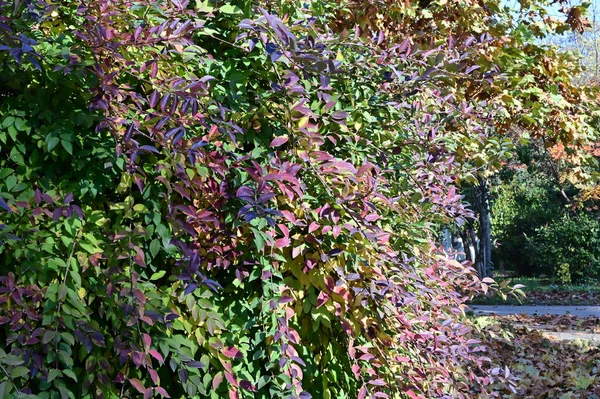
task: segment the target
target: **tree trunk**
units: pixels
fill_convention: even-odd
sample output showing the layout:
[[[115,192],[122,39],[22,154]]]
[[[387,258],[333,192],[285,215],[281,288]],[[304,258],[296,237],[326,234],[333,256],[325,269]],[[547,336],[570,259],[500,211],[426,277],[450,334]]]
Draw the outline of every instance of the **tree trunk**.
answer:
[[[471,241],[469,238],[468,229],[467,231],[468,227],[467,225],[464,230],[460,229],[459,230],[459,234],[463,242],[464,251],[466,259],[467,260],[473,264],[474,263],[474,259],[472,258],[471,251]]]
[[[479,270],[481,271],[480,277],[490,277],[492,273],[491,252],[491,222],[490,213],[489,186],[488,181],[480,177],[479,182],[478,192],[476,196],[478,204],[480,229],[479,230],[479,257],[478,261],[480,266]]]
[[[478,245],[479,245],[476,234],[475,235],[475,230],[473,226],[469,226],[468,232],[471,240],[473,251],[471,255],[473,259],[474,264],[477,263],[478,249]]]

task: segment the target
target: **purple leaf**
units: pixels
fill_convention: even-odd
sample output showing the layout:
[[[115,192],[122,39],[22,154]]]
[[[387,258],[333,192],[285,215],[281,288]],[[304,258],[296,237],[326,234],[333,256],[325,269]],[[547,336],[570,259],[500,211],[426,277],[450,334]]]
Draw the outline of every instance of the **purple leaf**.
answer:
[[[201,369],[206,367],[207,366],[203,363],[199,361],[191,361],[185,364],[189,367]]]
[[[192,293],[197,287],[197,284],[193,283],[187,285],[184,291],[184,295],[188,295]]]
[[[348,117],[348,113],[344,111],[336,111],[330,116],[335,120],[344,120]]]
[[[12,209],[11,209],[2,197],[0,195],[0,208],[2,208],[9,212],[9,213],[13,213]]]
[[[470,67],[464,72],[467,74],[468,74],[475,70],[480,68],[480,66],[478,65],[474,65]]]
[[[153,146],[148,145],[144,145],[139,148],[139,149],[145,151],[157,153],[159,153],[159,151]]]
[[[56,208],[53,212],[53,221],[56,222],[59,220],[62,215],[62,209],[60,208]]]
[[[244,19],[239,23],[238,27],[242,29],[252,29],[253,27],[253,21],[249,19]]]
[[[150,108],[154,108],[155,107],[157,103],[159,98],[159,94],[158,91],[154,90],[150,96],[149,102]]]
[[[328,252],[329,257],[333,257],[338,255],[344,252],[342,249],[337,248]]]
[[[256,392],[257,390],[254,384],[253,384],[249,381],[245,380],[241,380],[239,383],[241,388],[252,392]]]

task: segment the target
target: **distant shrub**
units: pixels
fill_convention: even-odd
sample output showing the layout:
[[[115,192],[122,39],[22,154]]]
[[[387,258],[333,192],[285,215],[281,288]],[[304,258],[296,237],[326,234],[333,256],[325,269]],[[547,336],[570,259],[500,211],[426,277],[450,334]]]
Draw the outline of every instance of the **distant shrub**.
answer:
[[[526,243],[531,252],[532,266],[539,270],[550,270],[553,276],[563,279],[570,275],[569,281],[562,281],[578,283],[598,279],[600,275],[600,221],[588,215],[583,214],[573,217],[565,216],[537,229],[536,235],[527,238]]]
[[[492,210],[492,234],[498,245],[494,252],[494,263],[499,264],[501,260],[507,268],[516,270],[520,275],[533,275],[550,273],[544,265],[539,266],[531,251],[526,237],[535,237],[539,228],[561,217],[565,213],[565,209],[558,198],[557,191],[545,177],[530,173],[526,170],[521,170],[510,176],[507,182],[496,186]]]

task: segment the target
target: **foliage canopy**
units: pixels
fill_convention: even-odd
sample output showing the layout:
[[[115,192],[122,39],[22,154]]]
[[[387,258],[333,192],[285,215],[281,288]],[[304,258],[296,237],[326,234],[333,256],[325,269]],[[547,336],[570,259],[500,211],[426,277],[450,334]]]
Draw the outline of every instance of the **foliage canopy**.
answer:
[[[3,378],[0,388],[8,397],[67,398],[168,397],[417,398],[486,396],[489,382],[510,377],[488,365],[463,313],[463,300],[481,286],[472,269],[444,256],[434,242],[434,225],[471,217],[453,183],[473,167],[471,152],[489,148],[505,153],[501,140],[487,141],[497,129],[498,101],[468,92],[471,87],[484,87],[493,94],[496,82],[486,56],[497,37],[481,31],[491,15],[482,12],[479,26],[462,25],[470,0],[433,41],[423,41],[417,20],[432,19],[410,4],[399,14],[413,18],[408,31],[384,32],[369,28],[343,29],[339,20],[360,12],[362,5],[348,2],[343,10],[326,2],[217,2],[100,0],[92,2],[0,1],[0,124],[1,226],[0,269],[0,336],[6,343],[0,352]]]

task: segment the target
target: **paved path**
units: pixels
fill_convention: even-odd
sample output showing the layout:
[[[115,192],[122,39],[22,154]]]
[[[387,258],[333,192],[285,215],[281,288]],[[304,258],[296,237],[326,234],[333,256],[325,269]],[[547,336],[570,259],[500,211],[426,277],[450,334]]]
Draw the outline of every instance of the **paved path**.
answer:
[[[559,315],[570,314],[581,317],[595,316],[600,317],[600,306],[534,306],[536,305],[527,306],[493,305],[473,305],[468,308],[471,310],[477,315],[494,314],[499,315],[517,315],[521,314],[532,315],[545,315],[543,314]]]

